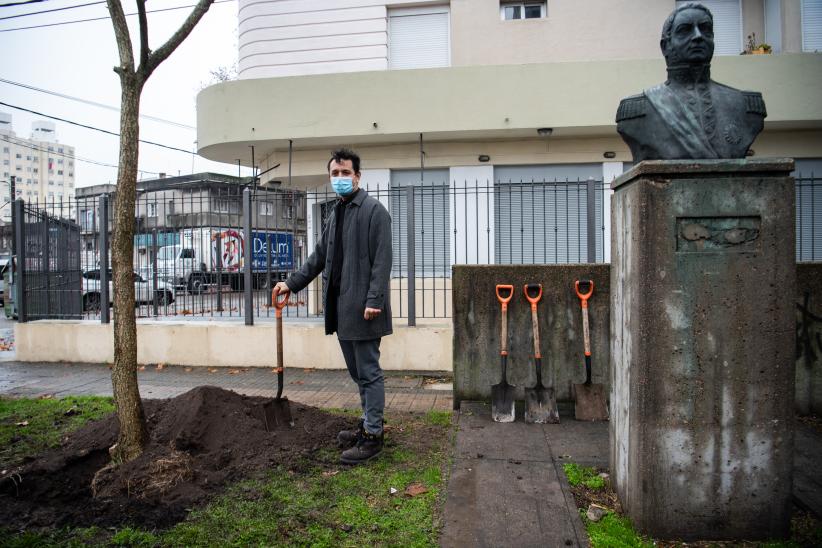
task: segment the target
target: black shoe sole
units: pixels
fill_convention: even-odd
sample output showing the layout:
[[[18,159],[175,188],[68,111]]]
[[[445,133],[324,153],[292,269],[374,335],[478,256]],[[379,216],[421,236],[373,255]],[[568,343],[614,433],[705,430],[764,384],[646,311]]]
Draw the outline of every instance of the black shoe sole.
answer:
[[[369,461],[381,455],[382,451],[374,454],[367,458],[354,460],[355,459],[346,459],[342,457],[340,459],[340,463],[348,465],[356,465],[364,463]]]

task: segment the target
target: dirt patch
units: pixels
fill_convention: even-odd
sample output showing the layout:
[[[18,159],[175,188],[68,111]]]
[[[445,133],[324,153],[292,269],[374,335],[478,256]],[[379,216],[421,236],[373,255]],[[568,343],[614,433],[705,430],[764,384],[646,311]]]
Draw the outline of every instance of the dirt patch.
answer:
[[[202,386],[169,400],[144,400],[150,435],[149,444],[140,458],[116,468],[108,466],[108,448],[117,440],[118,424],[114,416],[90,424],[64,439],[61,447],[29,460],[15,470],[5,471],[0,479],[0,523],[12,530],[69,526],[117,526],[127,524],[151,528],[165,528],[182,520],[190,509],[203,504],[222,490],[226,483],[249,477],[279,466],[297,472],[320,461],[313,457],[322,449],[334,447],[337,432],[352,425],[355,420],[292,402],[291,407],[296,427],[267,432],[253,410],[266,398],[248,397],[215,387]]]

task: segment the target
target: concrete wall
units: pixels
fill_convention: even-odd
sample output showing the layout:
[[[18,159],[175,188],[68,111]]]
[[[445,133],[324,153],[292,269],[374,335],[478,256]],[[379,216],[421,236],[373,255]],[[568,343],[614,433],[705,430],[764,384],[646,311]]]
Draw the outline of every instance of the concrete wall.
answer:
[[[247,327],[239,322],[171,322],[139,321],[138,326],[138,363],[143,364],[159,363],[196,366],[274,367],[276,358],[276,334],[274,321]],[[113,333],[111,324],[103,325],[96,321],[68,321],[51,320],[15,324],[16,359],[33,362],[113,362]],[[384,338],[381,347],[381,366],[387,370],[449,370],[451,361],[451,329],[447,323],[427,324],[412,329],[395,323],[394,334]],[[325,336],[322,322],[286,322],[284,326],[284,363],[286,367],[345,369],[336,336]]]
[[[798,294],[797,298],[796,365],[796,390],[795,394],[797,411],[802,414],[822,415],[822,263],[799,263],[797,267],[797,284]]]
[[[455,266],[453,270],[454,328],[453,360],[455,400],[481,400],[490,398],[490,386],[500,382],[500,306],[495,295],[495,284],[511,284],[515,286],[515,296],[509,305],[508,320],[508,382],[517,386],[517,399],[524,399],[523,387],[535,385],[530,305],[522,294],[525,283],[542,283],[543,299],[538,307],[541,347],[543,358],[543,383],[547,385],[546,372],[552,370],[557,400],[571,401],[571,384],[585,382],[581,311],[580,304],[574,290],[574,280],[583,278],[594,279],[595,291],[589,302],[589,316],[592,344],[593,382],[608,384],[609,307],[609,264],[561,265]]]

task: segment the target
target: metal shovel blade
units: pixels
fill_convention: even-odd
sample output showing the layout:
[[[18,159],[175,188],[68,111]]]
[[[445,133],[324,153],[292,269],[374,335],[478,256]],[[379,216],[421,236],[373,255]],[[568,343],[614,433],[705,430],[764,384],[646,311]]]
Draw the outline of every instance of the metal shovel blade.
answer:
[[[560,422],[555,396],[553,388],[549,388],[538,385],[532,388],[525,388],[525,412],[524,419],[526,423],[530,423],[543,424],[547,423],[556,424]]]
[[[294,421],[291,414],[289,400],[285,397],[264,402],[258,408],[258,410],[255,414],[263,421],[266,431],[270,432],[286,426],[294,427]]]
[[[581,384],[574,384],[575,400],[575,416],[576,420],[587,421],[603,421],[609,418],[604,389],[603,384],[596,384],[592,383],[588,384],[583,383]]]
[[[495,422],[509,423],[515,421],[515,387],[504,381],[491,387],[492,410],[491,408],[492,418]]]

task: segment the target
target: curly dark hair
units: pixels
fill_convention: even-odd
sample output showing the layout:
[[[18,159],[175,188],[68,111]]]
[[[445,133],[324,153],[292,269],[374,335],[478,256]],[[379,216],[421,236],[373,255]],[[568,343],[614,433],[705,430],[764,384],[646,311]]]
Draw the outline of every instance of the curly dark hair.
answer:
[[[327,171],[330,171],[330,164],[335,161],[339,163],[346,160],[350,160],[352,162],[352,166],[355,173],[360,173],[360,158],[356,153],[349,149],[345,148],[341,148],[332,152],[332,154],[327,164]]]

